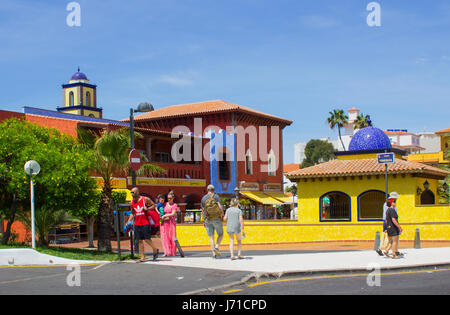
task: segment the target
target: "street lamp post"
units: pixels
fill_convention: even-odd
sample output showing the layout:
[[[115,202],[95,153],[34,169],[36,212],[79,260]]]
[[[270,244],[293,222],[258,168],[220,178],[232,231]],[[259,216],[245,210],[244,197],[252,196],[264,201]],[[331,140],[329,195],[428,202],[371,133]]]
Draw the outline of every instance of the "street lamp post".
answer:
[[[140,113],[154,111],[154,107],[149,103],[147,102],[143,102],[139,104],[137,109],[130,108],[130,138],[131,150],[135,149],[134,125],[134,113],[136,112]],[[132,178],[132,186],[136,188],[136,173],[133,169],[131,172]]]
[[[32,232],[31,230],[32,236],[32,247],[34,250],[36,245],[35,240],[35,217],[34,196],[34,186],[33,177],[34,175],[38,175],[40,171],[40,167],[39,163],[33,160],[29,161],[25,164],[24,169],[28,176],[30,176],[30,189],[31,211],[31,220]]]

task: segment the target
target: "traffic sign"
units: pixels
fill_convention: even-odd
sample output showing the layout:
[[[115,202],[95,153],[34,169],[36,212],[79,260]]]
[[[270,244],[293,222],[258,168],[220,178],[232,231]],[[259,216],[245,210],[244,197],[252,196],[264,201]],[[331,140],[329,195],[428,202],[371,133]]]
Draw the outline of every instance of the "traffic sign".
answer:
[[[395,158],[394,153],[385,153],[381,154],[378,154],[378,163],[381,164],[393,164],[395,162]]]
[[[134,149],[130,152],[129,156],[129,160],[130,166],[134,171],[138,171],[140,168],[142,164],[142,163],[139,150]]]

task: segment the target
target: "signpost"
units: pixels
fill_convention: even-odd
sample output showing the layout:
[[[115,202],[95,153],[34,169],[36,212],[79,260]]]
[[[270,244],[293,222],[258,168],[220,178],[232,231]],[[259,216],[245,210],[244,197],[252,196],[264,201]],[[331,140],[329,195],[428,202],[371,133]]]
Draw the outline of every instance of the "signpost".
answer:
[[[388,192],[388,164],[393,164],[395,161],[395,157],[394,153],[383,153],[377,155],[379,164],[385,164],[385,190],[386,200],[387,198],[389,193]]]
[[[35,249],[35,218],[34,197],[34,188],[33,175],[38,175],[40,172],[40,167],[39,163],[33,160],[29,160],[24,166],[24,169],[27,175],[30,176],[30,188],[31,196],[30,194],[31,204],[31,214],[32,236],[32,248]]]

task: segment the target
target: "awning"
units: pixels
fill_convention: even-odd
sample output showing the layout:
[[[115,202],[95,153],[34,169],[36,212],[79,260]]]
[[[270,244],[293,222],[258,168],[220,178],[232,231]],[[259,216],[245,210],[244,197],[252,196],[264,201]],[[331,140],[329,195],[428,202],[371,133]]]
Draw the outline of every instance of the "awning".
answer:
[[[281,204],[284,203],[267,195],[261,192],[241,192],[241,194],[249,198],[250,199],[262,204]]]
[[[288,196],[281,192],[266,192],[265,194],[276,199],[281,201],[283,203],[293,203],[292,197]]]

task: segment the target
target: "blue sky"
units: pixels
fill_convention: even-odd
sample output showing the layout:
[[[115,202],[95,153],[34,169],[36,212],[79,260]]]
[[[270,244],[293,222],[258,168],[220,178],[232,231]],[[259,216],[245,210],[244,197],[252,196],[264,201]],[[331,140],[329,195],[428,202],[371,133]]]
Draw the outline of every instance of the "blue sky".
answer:
[[[81,7],[81,27],[69,27],[66,23],[68,0],[1,0],[0,7],[0,109],[22,111],[22,106],[31,106],[55,110],[62,102],[61,84],[66,84],[79,65],[93,83],[98,85],[98,105],[104,109],[104,118],[123,119],[129,114],[129,108],[143,101],[149,101],[157,108],[177,104],[219,99],[247,106],[294,121],[284,132],[284,163],[294,162],[293,144],[314,138],[337,137],[337,131],[331,131],[326,124],[327,113],[335,108],[348,109],[354,107],[371,116],[375,126],[384,129],[407,129],[413,132],[438,130],[450,127],[450,3],[446,0],[422,1],[377,1],[381,6],[381,27],[369,27],[366,22],[368,0],[324,0],[318,1],[276,0],[77,0]]]

